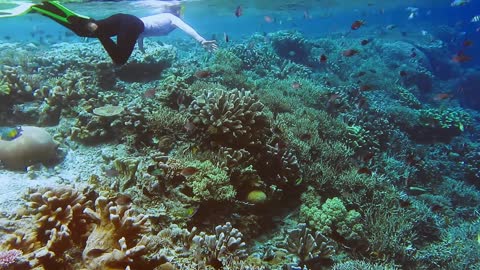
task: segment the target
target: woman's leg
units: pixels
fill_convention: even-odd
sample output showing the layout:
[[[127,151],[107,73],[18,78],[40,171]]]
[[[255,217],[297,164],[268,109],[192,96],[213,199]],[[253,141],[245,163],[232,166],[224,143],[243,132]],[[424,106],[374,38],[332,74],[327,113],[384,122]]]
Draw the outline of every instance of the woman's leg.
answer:
[[[97,33],[100,41],[115,64],[120,65],[125,64],[132,53],[135,46],[136,41],[141,33],[144,31],[144,24],[140,19],[132,15],[122,14],[116,14],[104,20],[98,21],[98,29]],[[110,37],[116,35],[117,37],[117,43],[114,43]]]

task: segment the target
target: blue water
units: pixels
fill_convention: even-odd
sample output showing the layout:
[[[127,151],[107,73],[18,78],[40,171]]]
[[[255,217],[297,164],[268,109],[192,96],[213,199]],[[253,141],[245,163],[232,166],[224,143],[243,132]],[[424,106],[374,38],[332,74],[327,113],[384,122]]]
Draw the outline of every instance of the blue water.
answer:
[[[19,78],[45,90],[33,89],[37,97],[20,84],[11,86],[11,93],[0,95],[0,127],[35,124],[46,128],[60,140],[63,153],[55,165],[33,166],[16,170],[0,167],[0,179],[23,179],[33,186],[37,173],[45,183],[83,181],[94,187],[84,196],[93,201],[100,189],[114,204],[126,193],[142,212],[155,213],[179,207],[178,211],[152,218],[154,233],[174,223],[190,230],[195,226],[212,234],[215,227],[230,221],[242,231],[249,245],[250,263],[255,261],[268,269],[332,269],[332,265],[357,260],[408,269],[480,269],[480,134],[480,22],[471,22],[473,16],[480,16],[480,1],[472,0],[459,7],[452,7],[449,0],[366,1],[362,0],[244,1],[183,1],[184,13],[182,19],[208,40],[215,39],[220,49],[211,54],[178,29],[167,36],[148,38],[150,48],[177,48],[177,58],[169,58],[166,65],[136,52],[136,58],[123,67],[113,65],[99,43],[76,36],[64,27],[38,14],[31,13],[17,17],[0,19],[0,44],[8,53],[0,55],[0,84]],[[208,125],[196,106],[211,102],[223,88],[235,95],[241,87],[258,94],[265,112],[256,112],[264,118],[249,121],[253,128],[240,135],[218,134],[219,126]],[[227,202],[195,198],[189,201],[168,189],[193,197],[193,188],[175,189],[203,172],[206,159],[218,165],[230,149],[246,159],[228,169],[229,177],[240,182],[232,184],[236,192],[235,199]],[[81,14],[100,20],[116,13],[127,13],[140,17],[158,13],[162,6],[162,1],[77,1],[64,5]],[[284,246],[288,231],[304,221],[310,230],[322,230],[337,252],[306,259]],[[44,268],[54,270],[63,264],[98,269],[81,263],[85,258],[76,249],[64,251],[72,260],[60,259]],[[117,177],[126,171],[122,158],[141,159],[136,181],[121,182]],[[93,108],[114,104],[126,110],[117,121],[95,114]],[[314,215],[329,208],[328,203],[340,200],[343,204],[327,214],[342,212],[343,217],[329,223]],[[13,229],[0,226],[0,264],[4,249],[21,249],[25,254],[31,252],[1,240]],[[347,233],[358,232],[346,221],[347,213],[360,215],[355,225],[363,225],[364,234],[356,238]],[[61,87],[60,96],[78,86],[84,92],[55,100],[54,89]],[[98,67],[82,61],[78,68],[67,53],[99,62]],[[53,63],[42,68],[33,53],[25,59],[25,48],[40,54],[39,58]],[[258,205],[246,200],[253,188],[261,190]],[[208,264],[219,270],[237,269],[217,266],[221,261],[209,258]],[[207,175],[213,186],[211,193],[219,192],[216,176]],[[173,251],[175,244],[191,247],[180,239],[168,243]],[[298,36],[310,46],[306,54],[301,48]],[[359,20],[365,23],[357,30],[351,30],[352,23]],[[172,255],[172,262],[181,270],[182,260]],[[25,215],[34,220],[36,210],[25,210]],[[63,51],[54,61],[48,51]],[[261,145],[244,143],[251,138],[259,139]],[[359,49],[358,55],[345,55],[348,49]],[[345,265],[334,269],[374,269],[365,267],[349,268]],[[409,7],[419,8],[410,20]],[[92,250],[93,256],[106,250],[100,247]],[[78,248],[85,248],[85,239],[79,239]],[[264,127],[255,126],[264,121],[272,124]],[[10,53],[20,43],[18,55]],[[98,173],[99,181],[87,173]],[[0,204],[12,199],[0,197]],[[63,57],[71,66],[62,66]],[[243,11],[239,17],[235,13],[239,7]],[[17,195],[16,201],[29,197]],[[187,250],[185,258],[194,258]],[[326,53],[326,63],[319,60]],[[458,56],[466,57],[458,64]],[[419,64],[417,58],[429,62]],[[0,186],[0,195],[7,193]],[[67,163],[77,162],[78,168]],[[90,52],[85,45],[94,46]]]

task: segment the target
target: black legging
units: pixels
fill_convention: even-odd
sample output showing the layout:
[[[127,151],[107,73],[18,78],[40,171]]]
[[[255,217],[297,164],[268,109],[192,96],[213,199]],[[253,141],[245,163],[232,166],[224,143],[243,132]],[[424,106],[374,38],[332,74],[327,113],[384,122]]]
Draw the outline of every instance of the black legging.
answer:
[[[116,14],[104,19],[95,21],[99,28],[95,32],[96,36],[100,41],[107,52],[115,64],[120,65],[125,64],[132,53],[135,46],[136,41],[141,33],[144,31],[144,23],[136,16],[125,14]],[[113,36],[117,36],[117,44],[110,38]]]

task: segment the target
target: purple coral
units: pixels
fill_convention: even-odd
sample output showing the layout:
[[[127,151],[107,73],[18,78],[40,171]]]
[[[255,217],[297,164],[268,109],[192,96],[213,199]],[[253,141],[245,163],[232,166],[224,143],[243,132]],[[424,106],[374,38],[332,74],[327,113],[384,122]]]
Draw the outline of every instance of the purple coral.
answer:
[[[0,254],[0,269],[6,269],[9,267],[13,264],[17,262],[22,255],[23,254],[20,250],[14,249],[6,251],[1,251]]]

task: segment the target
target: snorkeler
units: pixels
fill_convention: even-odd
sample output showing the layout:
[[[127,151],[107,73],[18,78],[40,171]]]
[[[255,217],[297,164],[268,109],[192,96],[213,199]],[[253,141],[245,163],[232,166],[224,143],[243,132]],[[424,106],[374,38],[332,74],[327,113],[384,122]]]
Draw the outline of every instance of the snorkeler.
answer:
[[[73,31],[77,36],[98,38],[101,43],[115,64],[120,65],[125,64],[132,53],[138,39],[139,49],[144,53],[143,40],[144,37],[168,35],[172,31],[179,28],[199,42],[204,48],[210,51],[217,49],[216,41],[207,40],[201,36],[191,27],[174,14],[165,12],[151,16],[139,18],[133,15],[125,14],[115,14],[105,19],[97,20],[81,15],[77,14],[63,6],[57,1],[46,1],[39,4],[30,4],[17,7],[8,14],[2,14],[0,11],[0,17],[7,17],[20,15],[32,11],[37,12],[51,19]],[[114,36],[118,37],[116,43],[110,38]],[[171,10],[179,15],[180,8],[177,10]]]

